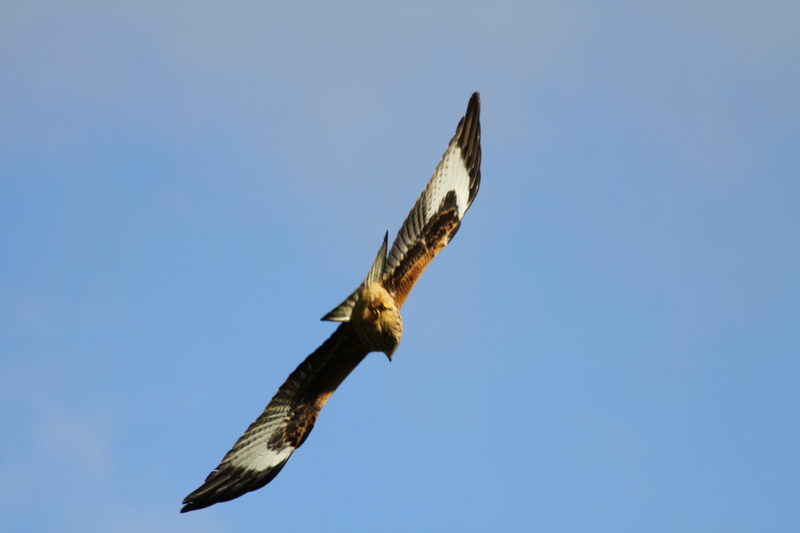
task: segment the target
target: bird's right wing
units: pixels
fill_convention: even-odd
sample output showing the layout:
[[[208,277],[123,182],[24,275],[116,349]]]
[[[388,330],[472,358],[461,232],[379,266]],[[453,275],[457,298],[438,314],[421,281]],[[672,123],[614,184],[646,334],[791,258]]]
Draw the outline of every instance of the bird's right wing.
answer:
[[[477,194],[480,184],[481,147],[480,142],[480,95],[476,91],[470,99],[466,113],[459,123],[455,134],[435,170],[432,177],[406,218],[390,250],[384,273],[383,285],[392,295],[398,307],[402,305],[419,277],[430,262],[449,242],[458,230],[461,220]]]
[[[273,397],[263,412],[249,427],[223,459],[217,468],[209,474],[203,485],[186,497],[181,512],[204,508],[217,503],[234,499],[248,492],[261,488],[272,480],[280,471],[296,448],[302,445],[312,429],[320,410],[337,387],[368,353],[358,340],[351,324],[345,322],[316,350],[295,369]]]

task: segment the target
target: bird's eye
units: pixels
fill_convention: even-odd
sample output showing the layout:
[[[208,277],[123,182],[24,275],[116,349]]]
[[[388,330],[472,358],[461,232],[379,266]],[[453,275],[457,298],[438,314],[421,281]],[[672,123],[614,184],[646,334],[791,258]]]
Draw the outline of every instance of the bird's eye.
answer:
[[[371,307],[372,311],[377,315],[380,315],[381,312],[389,309],[389,307],[387,303],[383,301],[382,301]]]

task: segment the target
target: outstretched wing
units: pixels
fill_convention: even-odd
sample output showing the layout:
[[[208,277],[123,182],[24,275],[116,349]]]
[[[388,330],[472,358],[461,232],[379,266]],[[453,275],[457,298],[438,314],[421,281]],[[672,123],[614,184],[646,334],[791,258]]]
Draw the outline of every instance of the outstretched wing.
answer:
[[[480,144],[480,96],[478,91],[471,96],[465,116],[460,121],[455,134],[435,170],[431,179],[411,210],[398,233],[388,257],[384,273],[383,285],[392,295],[398,307],[402,305],[419,277],[430,262],[450,241],[458,230],[461,220],[477,194],[480,184],[481,149]]]
[[[369,352],[358,339],[350,323],[345,323],[339,326],[332,336],[298,366],[279,389],[260,416],[249,427],[223,459],[217,468],[209,474],[203,485],[186,497],[181,513],[204,508],[217,503],[232,500],[248,492],[259,489],[271,481],[280,471],[296,448],[300,447],[311,432],[319,412],[333,392]]]

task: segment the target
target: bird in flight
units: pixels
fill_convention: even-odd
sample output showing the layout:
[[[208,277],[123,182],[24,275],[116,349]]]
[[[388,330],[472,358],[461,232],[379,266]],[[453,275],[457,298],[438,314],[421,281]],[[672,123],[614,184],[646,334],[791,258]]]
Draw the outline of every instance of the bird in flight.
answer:
[[[403,327],[400,310],[413,286],[429,263],[450,241],[459,229],[461,220],[477,194],[480,184],[480,95],[476,91],[470,98],[465,116],[460,121],[454,135],[428,183],[406,218],[387,256],[387,233],[378,254],[363,283],[347,299],[321,319],[341,323],[332,335],[294,370],[272,398],[261,415],[251,424],[201,486],[185,498],[181,512],[191,511],[234,499],[265,486],[279,473],[295,450],[303,444],[309,435],[321,410],[331,395],[356,366],[371,352],[383,352],[390,359],[400,343]]]

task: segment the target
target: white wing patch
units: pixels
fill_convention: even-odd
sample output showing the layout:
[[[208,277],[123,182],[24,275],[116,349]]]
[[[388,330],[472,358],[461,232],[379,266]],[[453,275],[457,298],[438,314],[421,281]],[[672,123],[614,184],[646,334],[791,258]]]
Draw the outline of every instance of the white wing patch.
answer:
[[[271,449],[268,444],[275,431],[282,431],[286,420],[282,415],[266,422],[256,429],[252,435],[245,435],[240,443],[232,450],[231,455],[222,461],[223,465],[250,470],[261,471],[267,470],[279,464],[291,455],[295,448],[291,445],[280,449]]]
[[[465,167],[461,149],[453,142],[448,148],[439,163],[425,191],[427,197],[426,206],[426,221],[434,216],[439,208],[442,200],[450,190],[455,191],[459,217],[463,216],[468,206],[470,178],[468,171]]]
[[[267,448],[266,443],[261,442],[259,446],[251,446],[251,449],[247,450],[244,455],[234,457],[230,462],[232,466],[260,472],[273,468],[288,459],[294,451],[294,447],[290,446],[278,451]]]
[[[269,406],[265,410],[237,441],[221,462],[219,469],[230,467],[259,471],[267,470],[279,464],[291,455],[295,448],[283,440],[283,433],[290,415],[290,409],[288,405],[271,401]]]

